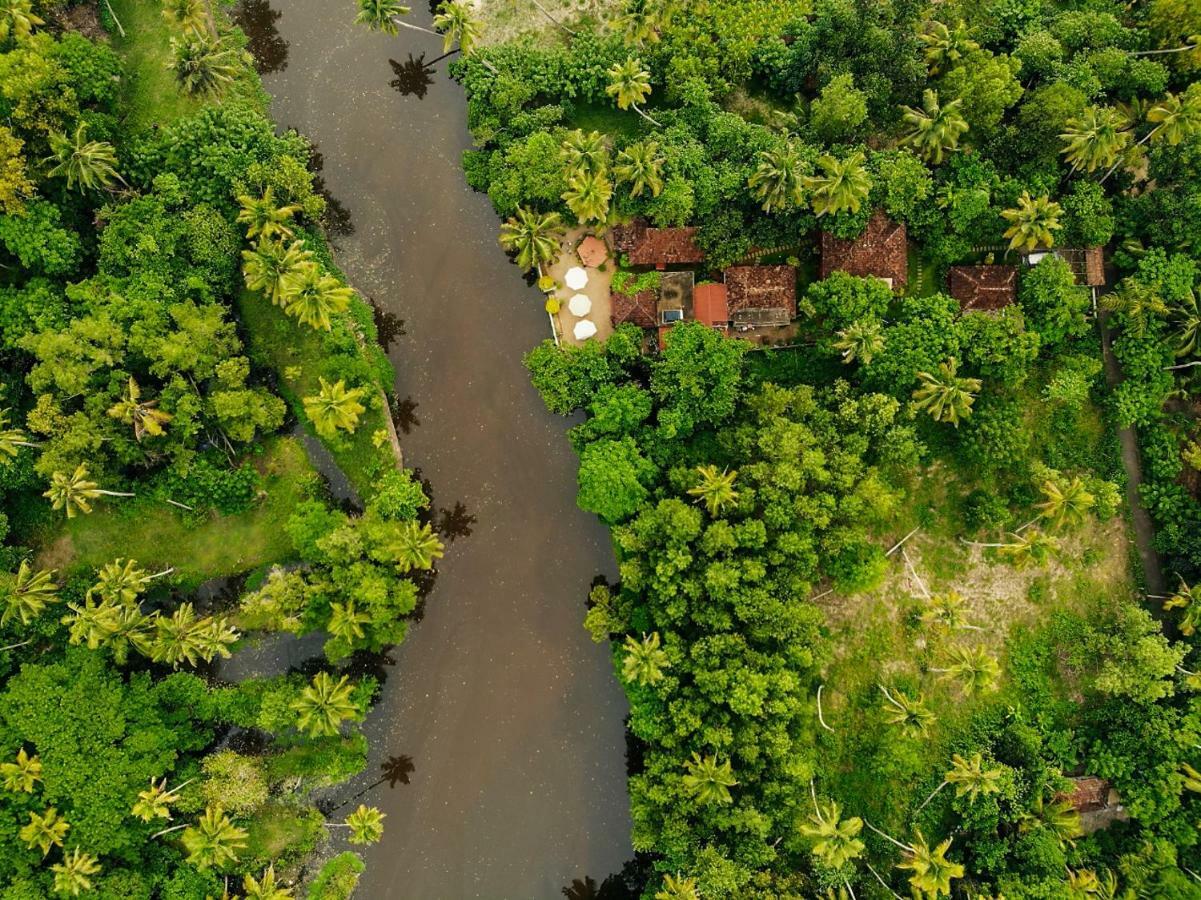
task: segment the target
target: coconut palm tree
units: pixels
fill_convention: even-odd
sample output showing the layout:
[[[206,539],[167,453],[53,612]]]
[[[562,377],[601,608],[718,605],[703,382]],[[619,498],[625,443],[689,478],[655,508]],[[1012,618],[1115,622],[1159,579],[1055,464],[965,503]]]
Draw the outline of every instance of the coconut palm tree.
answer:
[[[614,169],[614,173],[619,182],[630,183],[630,196],[638,197],[647,189],[654,198],[660,195],[663,188],[662,170],[665,161],[660,151],[660,145],[654,141],[639,141],[618,152]]]
[[[934,672],[956,681],[963,687],[965,694],[972,696],[994,690],[1000,674],[1000,668],[995,656],[982,647],[970,647],[956,644],[948,650],[948,660],[944,667],[930,669]]]
[[[720,763],[716,754],[704,757],[694,751],[690,759],[685,762],[686,773],[682,778],[683,786],[703,805],[732,803],[732,798],[729,788],[739,783],[733,777],[730,759]]]
[[[1104,309],[1119,313],[1127,320],[1123,328],[1141,337],[1145,332],[1147,324],[1155,317],[1163,317],[1169,314],[1170,310],[1158,289],[1133,278],[1124,278],[1113,291],[1101,296],[1100,303]]]
[[[30,822],[20,829],[18,836],[30,849],[41,848],[44,858],[54,846],[62,846],[65,837],[71,826],[66,820],[59,815],[56,808],[50,807],[40,813],[30,812]]]
[[[525,270],[538,269],[553,262],[559,254],[559,242],[564,232],[561,217],[554,212],[541,214],[525,207],[518,207],[515,217],[510,217],[501,227],[499,242],[505,250],[516,253],[516,262]]]
[[[629,0],[623,12],[614,21],[614,30],[623,35],[626,41],[638,46],[648,43],[657,43],[660,39],[660,32],[669,26],[676,11],[676,0]]]
[[[58,601],[58,585],[53,582],[54,571],[42,569],[34,571],[27,560],[22,560],[11,583],[4,592],[5,607],[0,616],[0,625],[5,625],[14,617],[19,617],[23,624],[28,624],[42,614],[47,605]]]
[[[120,605],[107,598],[97,599],[93,592],[88,591],[82,603],[67,603],[68,612],[62,619],[63,624],[69,625],[69,642],[73,644],[84,644],[90,649],[97,649],[121,629]]]
[[[1179,774],[1181,781],[1181,786],[1185,789],[1195,793],[1201,793],[1201,773],[1187,762],[1181,762],[1179,768]]]
[[[395,538],[390,548],[398,570],[404,574],[414,569],[430,570],[436,560],[444,556],[444,546],[429,524],[420,524],[414,521],[399,522]]]
[[[924,735],[935,720],[935,714],[926,706],[921,693],[912,698],[897,688],[892,693],[881,684],[877,685],[885,697],[882,706],[885,721],[898,726],[911,735]]]
[[[918,40],[923,45],[925,59],[931,75],[937,75],[954,66],[969,54],[979,49],[979,45],[969,37],[969,28],[961,20],[951,28],[939,21],[932,19],[918,35]]]
[[[581,172],[592,173],[604,173],[608,167],[609,146],[605,135],[595,130],[586,132],[580,129],[574,129],[566,133],[561,144],[561,154],[566,172],[570,175]]]
[[[1027,832],[1040,828],[1045,828],[1051,832],[1061,847],[1074,846],[1075,840],[1083,834],[1080,816],[1070,800],[1066,799],[1047,801],[1040,792],[1029,810],[1023,813],[1019,825],[1020,831]]]
[[[1046,519],[1053,528],[1058,528],[1068,525],[1078,525],[1083,522],[1085,515],[1095,504],[1095,496],[1089,492],[1081,478],[1077,476],[1063,486],[1051,479],[1046,479],[1040,487],[1045,499],[1035,505],[1041,518]]]
[[[163,0],[162,14],[165,20],[187,37],[202,37],[209,33],[209,13],[205,0]]]
[[[615,98],[618,107],[623,110],[631,108],[644,119],[657,127],[662,127],[660,123],[643,111],[640,106],[651,93],[650,74],[639,59],[631,57],[622,63],[615,63],[607,72],[609,82],[605,92]]]
[[[411,9],[396,0],[358,0],[358,12],[354,20],[356,24],[362,24],[375,31],[379,31],[392,36],[397,35],[399,28],[398,18],[409,14]]]
[[[292,891],[277,884],[273,863],[263,873],[261,877],[257,879],[250,875],[244,876],[243,882],[244,900],[292,900],[293,896]]]
[[[569,178],[567,190],[563,192],[562,198],[581,225],[592,221],[603,222],[607,219],[612,192],[612,184],[603,172],[592,172],[580,170]]]
[[[1059,136],[1066,144],[1062,152],[1074,171],[1082,169],[1088,172],[1112,165],[1129,145],[1131,138],[1128,120],[1120,111],[1112,107],[1099,107],[1094,105],[1086,107],[1080,116],[1069,118],[1065,131]]]
[[[950,631],[966,629],[978,630],[978,627],[969,624],[966,616],[967,608],[965,599],[955,590],[950,590],[944,593],[935,595],[929,598],[928,605],[920,614],[920,618],[923,623],[939,631]]]
[[[182,842],[187,853],[187,861],[202,871],[211,868],[222,868],[238,859],[238,852],[247,846],[248,833],[233,823],[219,805],[207,806],[195,825],[189,826],[183,831]]]
[[[273,304],[280,306],[284,305],[285,281],[290,276],[295,277],[305,265],[315,265],[312,253],[304,248],[304,241],[293,241],[286,245],[277,240],[259,239],[252,248],[242,251],[243,262],[242,269],[245,282],[248,288],[259,292],[270,298]]]
[[[11,35],[16,41],[22,41],[30,36],[35,26],[45,25],[44,21],[32,11],[32,0],[0,0],[0,42],[7,41]]]
[[[290,706],[297,714],[297,728],[312,737],[331,736],[339,734],[341,721],[358,715],[359,709],[353,698],[353,688],[347,676],[342,676],[337,682],[326,672],[319,672]]]
[[[1178,628],[1184,636],[1192,636],[1201,626],[1201,581],[1196,587],[1192,587],[1181,578],[1179,587],[1174,594],[1163,603],[1163,610],[1180,609],[1184,612],[1178,621]]]
[[[762,205],[763,210],[769,213],[774,209],[786,209],[798,206],[803,202],[802,161],[797,146],[791,141],[776,148],[760,152],[755,172],[747,180],[753,195]]]
[[[20,447],[37,447],[36,443],[30,442],[24,430],[18,427],[9,427],[10,408],[0,409],[0,457],[6,456],[11,460],[17,456]],[[0,458],[0,464],[7,461]]]
[[[683,877],[677,873],[677,875],[665,874],[661,889],[655,893],[654,900],[702,900],[698,889],[696,879],[689,877]]]
[[[712,517],[717,517],[721,510],[736,503],[740,494],[734,487],[737,472],[724,469],[719,472],[715,465],[700,465],[695,470],[699,476],[699,482],[686,493],[696,498],[696,502],[704,504]]]
[[[1201,34],[1191,34],[1184,38],[1184,43],[1175,47],[1155,49],[1128,53],[1133,57],[1168,54],[1189,53],[1195,50],[1201,49]]]
[[[150,649],[153,661],[168,663],[175,667],[184,661],[195,667],[200,659],[209,662],[218,655],[228,659],[231,654],[227,646],[237,641],[237,633],[224,618],[211,616],[197,619],[192,603],[182,603],[169,617],[158,613],[152,619],[155,630]]]
[[[52,474],[50,488],[42,494],[51,500],[52,509],[64,509],[68,518],[73,518],[77,512],[88,513],[92,511],[91,502],[102,496],[110,496],[131,497],[133,493],[111,491],[100,489],[96,483],[87,479],[87,464],[80,463],[71,475],[58,472]]]
[[[16,793],[33,793],[36,783],[42,780],[42,764],[37,754],[30,755],[22,746],[18,751],[14,762],[8,762],[0,763],[0,776],[5,790]]]
[[[930,848],[920,830],[916,830],[913,845],[909,847],[906,858],[896,867],[914,872],[909,879],[910,885],[926,897],[950,896],[952,880],[964,877],[966,867],[945,858],[952,842],[949,837],[934,848]]]
[[[1051,248],[1054,244],[1055,233],[1061,229],[1062,206],[1045,195],[1034,198],[1027,192],[1023,192],[1016,207],[1002,211],[1001,216],[1011,223],[1004,233],[1005,237],[1010,239],[1010,249],[1022,249],[1031,250],[1039,246]]]
[[[940,104],[937,91],[927,88],[923,94],[922,109],[903,106],[903,117],[909,128],[905,135],[904,141],[914,147],[925,161],[936,164],[941,163],[946,152],[955,150],[962,135],[970,129],[961,111],[962,100],[957,98],[945,104]]]
[[[1067,873],[1067,884],[1069,895],[1073,900],[1117,900],[1119,887],[1117,879],[1111,870],[1105,868],[1099,876],[1095,871],[1086,869],[1078,870],[1069,869]]]
[[[1000,792],[1000,779],[1004,771],[999,768],[985,768],[982,753],[976,752],[969,760],[956,753],[952,757],[952,768],[945,774],[944,779],[915,811],[920,813],[946,786],[955,785],[955,797],[966,797],[973,803],[977,797]]]
[[[866,365],[870,364],[873,358],[884,349],[884,339],[880,322],[875,319],[859,319],[846,328],[839,330],[833,343],[833,348],[841,352],[843,362],[849,364],[857,360]]]
[[[294,236],[289,224],[293,216],[303,208],[295,204],[278,205],[274,197],[273,187],[268,186],[260,196],[240,195],[236,199],[240,207],[236,221],[247,226],[247,239],[262,238],[268,239],[285,237],[290,238]]]
[[[226,46],[222,39],[208,36],[199,36],[179,40],[171,38],[172,59],[166,66],[173,71],[179,87],[188,95],[205,96],[216,96],[235,78],[238,71],[234,50]]]
[[[158,783],[151,776],[149,788],[139,792],[137,801],[133,804],[131,811],[134,816],[147,823],[159,819],[170,820],[172,816],[170,807],[179,800],[178,792],[192,780],[190,779],[177,787],[169,790],[167,786],[167,780],[164,776]]]
[[[319,380],[320,389],[318,394],[304,398],[303,403],[305,411],[320,436],[333,439],[341,429],[352,434],[356,429],[361,415],[367,408],[359,402],[366,392],[362,387],[348,389],[342,379],[330,384],[322,376]]]
[[[371,616],[356,609],[353,599],[349,599],[344,603],[332,601],[330,605],[331,609],[330,616],[326,629],[330,634],[349,643],[366,637],[363,625],[371,623]]]
[[[465,56],[470,54],[482,36],[483,25],[480,19],[474,15],[472,6],[464,0],[445,0],[439,6],[432,23],[435,29],[443,34],[443,54],[448,53],[457,42],[460,53]]]
[[[1036,528],[1031,528],[1019,533],[1011,533],[1009,542],[998,545],[998,553],[1009,560],[1016,568],[1023,568],[1031,563],[1041,565],[1047,562],[1054,551],[1058,549],[1058,539]]]
[[[811,851],[823,864],[832,869],[838,869],[862,855],[866,845],[858,838],[864,823],[859,817],[841,818],[841,808],[836,801],[831,800],[823,807],[818,801],[811,785],[811,791],[813,795],[814,815],[799,826],[801,834],[813,840]]]
[[[1154,143],[1164,142],[1170,146],[1177,146],[1183,141],[1201,132],[1201,89],[1192,88],[1181,95],[1169,93],[1160,101],[1149,109],[1146,115],[1147,120],[1155,125],[1146,137]]]
[[[110,417],[132,426],[136,441],[141,442],[146,435],[154,437],[163,435],[165,431],[164,426],[173,418],[171,414],[157,408],[158,400],[142,400],[140,387],[131,375],[128,380],[126,392],[120,401],[109,408],[107,412]]]
[[[1175,355],[1179,357],[1196,356],[1201,348],[1201,306],[1199,306],[1195,290],[1189,289],[1178,304],[1172,308],[1173,330],[1176,341]]]
[[[329,331],[332,327],[332,316],[343,313],[348,309],[353,291],[334,276],[327,274],[316,264],[301,264],[282,279],[282,299],[284,312],[312,328]]]
[[[819,217],[844,211],[857,212],[870,194],[872,181],[865,165],[865,158],[863,152],[854,152],[841,161],[830,155],[824,155],[817,161],[822,174],[805,176],[800,181],[810,193],[810,202],[815,213]]]
[[[936,422],[949,422],[957,428],[961,419],[970,416],[976,395],[982,385],[980,379],[958,376],[958,359],[952,358],[940,364],[936,373],[918,372],[919,387],[912,393],[916,409],[927,410]]]
[[[55,893],[77,896],[92,888],[91,876],[97,875],[101,870],[98,858],[77,848],[65,853],[61,862],[54,864],[50,867],[53,874],[53,888]]]
[[[661,649],[659,632],[655,631],[648,635],[644,633],[640,641],[632,636],[627,636],[624,643],[623,674],[625,681],[645,686],[653,685],[664,678],[663,670],[672,666],[665,651]]]
[[[377,808],[361,805],[353,812],[346,817],[345,824],[351,831],[349,842],[353,844],[362,845],[377,843],[382,837],[384,828],[383,820],[387,816]]]
[[[66,177],[68,189],[79,188],[80,192],[108,189],[117,182],[124,182],[115,167],[117,161],[115,147],[108,141],[89,141],[86,136],[87,124],[81,119],[72,134],[68,136],[60,132],[52,132],[49,137],[51,153],[43,162],[52,166],[47,173],[47,177]]]

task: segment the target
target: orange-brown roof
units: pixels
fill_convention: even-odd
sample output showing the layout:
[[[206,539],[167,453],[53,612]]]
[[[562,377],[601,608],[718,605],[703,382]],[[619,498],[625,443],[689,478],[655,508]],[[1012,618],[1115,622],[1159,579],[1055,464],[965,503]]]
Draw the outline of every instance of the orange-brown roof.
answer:
[[[636,220],[632,223],[615,227],[612,232],[615,249],[628,256],[629,264],[635,266],[650,266],[683,265],[701,263],[706,255],[695,243],[696,227],[668,228],[649,228],[644,220]]]
[[[608,249],[604,241],[594,235],[587,235],[579,244],[576,249],[577,255],[584,266],[594,268],[603,264],[608,259]]]
[[[1087,286],[1103,286],[1105,281],[1103,248],[1097,246],[1086,248],[1065,248],[1054,251],[1069,264],[1077,284]]]
[[[730,317],[727,296],[727,288],[725,284],[712,283],[698,286],[694,289],[693,298],[694,317],[697,321],[710,326],[728,324]]]
[[[646,289],[632,296],[616,292],[611,293],[611,321],[615,327],[627,321],[644,328],[654,328],[657,324],[657,297],[654,289]]]
[[[1016,298],[1017,279],[1018,271],[1015,266],[994,265],[954,266],[949,269],[947,279],[949,292],[959,303],[962,310],[998,310],[1013,303]]]
[[[1081,813],[1104,809],[1110,805],[1110,792],[1113,786],[1107,781],[1095,776],[1082,776],[1069,779],[1072,783],[1072,789],[1066,792],[1062,792],[1056,795],[1057,799],[1065,799],[1071,802],[1074,808]]]
[[[876,210],[870,219],[864,233],[858,238],[851,240],[841,239],[827,232],[822,233],[821,277],[826,278],[834,271],[843,271],[855,276],[891,279],[894,289],[907,284],[908,249],[906,227],[889,219],[881,210]]]
[[[789,319],[796,317],[796,271],[793,266],[785,265],[765,266],[737,266],[726,269],[724,273],[728,310],[731,315],[753,309],[777,309],[787,311]]]

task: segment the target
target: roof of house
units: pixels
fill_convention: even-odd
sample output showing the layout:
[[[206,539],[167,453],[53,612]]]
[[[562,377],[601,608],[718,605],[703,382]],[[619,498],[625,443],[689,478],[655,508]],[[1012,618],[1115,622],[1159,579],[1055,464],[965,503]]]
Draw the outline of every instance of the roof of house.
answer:
[[[1058,251],[1060,257],[1067,261],[1072,270],[1078,284],[1088,286],[1101,286],[1105,284],[1104,261],[1104,254],[1100,246],[1085,248],[1065,248]]]
[[[959,303],[962,310],[998,310],[1013,303],[1016,298],[1017,278],[1018,270],[1015,266],[995,265],[977,265],[973,266],[954,266],[949,269],[947,279],[949,292]]]
[[[1071,777],[1072,789],[1056,796],[1070,801],[1077,812],[1084,813],[1107,808],[1110,804],[1111,783],[1101,778],[1094,776]]]
[[[771,265],[767,266],[737,266],[726,269],[724,273],[728,310],[736,318],[738,314],[752,310],[772,309],[785,311],[789,319],[795,318],[797,306],[796,295],[796,269],[791,265]]]
[[[611,321],[615,327],[627,321],[644,328],[654,328],[657,324],[657,295],[654,289],[646,289],[632,296],[616,292],[611,293]]]
[[[612,231],[614,246],[618,251],[627,255],[631,266],[659,266],[701,263],[706,255],[695,243],[696,227],[668,228],[649,228],[644,220],[640,219],[625,225],[616,226]]]
[[[580,261],[586,267],[596,268],[604,263],[608,257],[608,248],[604,241],[595,235],[588,235],[578,244],[576,251]]]
[[[712,283],[695,287],[693,295],[694,318],[698,321],[709,326],[727,324],[730,318],[726,284]]]
[[[877,277],[891,280],[894,288],[907,284],[908,254],[907,234],[905,226],[890,219],[880,210],[875,210],[863,234],[854,240],[841,239],[828,232],[822,231],[821,277],[825,278],[835,271],[843,271],[859,277]]]

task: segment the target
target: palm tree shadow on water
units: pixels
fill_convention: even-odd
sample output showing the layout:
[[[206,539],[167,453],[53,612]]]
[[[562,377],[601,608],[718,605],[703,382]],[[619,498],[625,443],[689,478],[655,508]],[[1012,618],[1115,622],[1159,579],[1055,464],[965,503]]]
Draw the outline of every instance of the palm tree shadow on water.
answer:
[[[610,874],[599,883],[590,876],[573,879],[571,883],[561,888],[562,895],[569,900],[637,900],[642,896],[646,886],[654,876],[651,855],[639,853],[625,863],[620,872]]]
[[[270,6],[269,0],[241,0],[232,12],[232,19],[248,37],[247,48],[254,58],[257,72],[262,75],[285,71],[287,67],[289,44],[280,34],[276,24],[283,14]]]
[[[394,59],[389,59],[389,64],[396,77],[389,82],[389,86],[403,96],[415,96],[419,99],[423,99],[434,81],[434,69],[425,62],[425,53],[420,54],[416,58],[410,53],[406,62],[402,63]]]

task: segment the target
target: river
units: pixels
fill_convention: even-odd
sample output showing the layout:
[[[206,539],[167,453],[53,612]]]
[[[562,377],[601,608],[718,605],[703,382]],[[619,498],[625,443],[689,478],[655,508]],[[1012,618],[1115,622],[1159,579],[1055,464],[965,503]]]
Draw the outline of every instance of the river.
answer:
[[[521,354],[550,334],[540,298],[496,245],[498,223],[487,199],[466,187],[458,162],[469,141],[462,90],[447,77],[445,61],[426,71],[418,59],[438,56],[440,40],[407,29],[390,38],[354,25],[355,4],[349,0],[277,0],[276,10],[254,0],[240,14],[252,37],[276,122],[310,136],[322,155],[325,187],[347,211],[352,230],[335,235],[338,261],[356,287],[402,328],[389,345],[407,430],[400,433],[407,463],[431,483],[437,522],[454,535],[419,623],[391,654],[381,698],[366,727],[372,745],[371,777],[388,758],[408,757],[402,782],[380,785],[362,798],[387,813],[384,841],[365,852],[368,868],[356,897],[416,900],[559,898],[574,879],[603,880],[630,856],[623,720],[627,708],[604,647],[592,644],[582,626],[583,602],[594,577],[615,572],[605,529],[574,506],[576,460],[564,435],[567,422],[546,413],[521,364]],[[415,7],[411,21],[429,24],[425,4]]]

